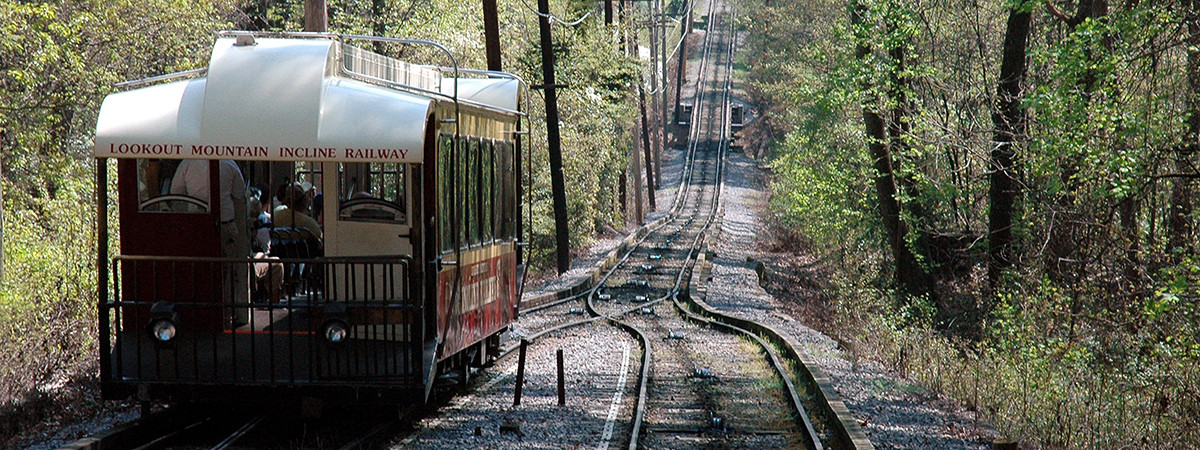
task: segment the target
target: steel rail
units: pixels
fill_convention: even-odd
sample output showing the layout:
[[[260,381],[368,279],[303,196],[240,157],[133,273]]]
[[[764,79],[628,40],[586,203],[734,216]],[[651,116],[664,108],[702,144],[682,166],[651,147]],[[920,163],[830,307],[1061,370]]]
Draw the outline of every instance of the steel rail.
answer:
[[[647,306],[657,304],[677,295],[686,275],[690,271],[689,262],[694,260],[702,237],[713,222],[719,191],[715,193],[708,220],[693,240],[672,288],[660,298],[608,315],[602,315],[594,302],[599,288],[628,261],[629,257],[651,236],[668,224],[678,219],[681,210],[691,196],[696,174],[695,167],[701,129],[698,125],[706,102],[705,95],[701,93],[702,86],[698,85],[689,134],[687,155],[684,168],[684,177],[676,194],[674,204],[668,214],[669,218],[641,239],[624,254],[620,261],[612,267],[588,294],[587,306],[589,313],[607,318],[610,322],[628,330],[642,341],[644,347],[643,360],[628,449],[638,449],[640,434],[644,421],[648,394],[647,389],[650,368],[653,360],[653,350],[647,335],[634,325],[621,321],[619,317]],[[710,53],[713,36],[712,29],[714,21],[709,21],[709,30],[706,34],[698,83],[704,80],[712,60]],[[721,138],[718,143],[717,180],[721,178],[720,158],[724,156],[719,150],[723,148],[725,128],[722,124]],[[729,78],[727,70],[723,93],[722,111],[727,111]],[[695,220],[695,216],[686,219],[688,226]],[[715,0],[710,0],[710,9],[716,4]],[[677,231],[683,230],[681,225]]]
[[[249,433],[261,423],[266,418],[266,414],[261,414],[254,417],[220,442],[212,447],[211,450],[223,450],[228,448],[233,445],[236,441],[240,439]]]
[[[824,448],[810,416],[807,412],[786,367],[772,347],[760,337],[745,329],[717,320],[702,317],[683,307],[676,295],[671,303],[687,318],[697,322],[715,325],[746,335],[762,347],[773,367],[785,384],[793,407],[805,431],[805,441],[809,448],[820,450]],[[728,131],[725,125],[728,121],[731,85],[732,77],[728,74],[731,69],[735,42],[733,38],[735,22],[734,17],[730,17],[730,40],[727,52],[726,75],[723,87],[722,110],[723,112],[718,142],[717,173],[717,180],[723,180],[724,164],[728,146]],[[702,247],[700,240],[713,224],[722,201],[723,182],[715,194],[711,212],[701,234],[697,236],[692,248],[693,252]],[[689,255],[688,261],[694,266],[697,260]],[[716,22],[715,17],[708,22],[711,28]]]
[[[600,289],[615,272],[627,262],[631,255],[643,245],[646,240],[680,217],[680,212],[690,197],[694,181],[695,158],[699,147],[699,127],[693,127],[689,132],[688,147],[683,170],[684,175],[665,219],[632,244],[606,274],[587,291],[585,305],[591,317],[546,328],[521,339],[531,343],[546,334],[581,325],[593,323],[603,319],[632,333],[643,345],[642,368],[639,375],[638,390],[629,448],[635,450],[638,446],[638,438],[644,420],[649,372],[653,359],[652,345],[646,334],[634,325],[622,321],[616,318],[648,306],[655,305],[670,299],[677,294],[689,267],[686,261],[693,258],[696,253],[698,239],[702,233],[694,240],[687,257],[677,276],[674,287],[659,298],[608,315],[600,313],[594,302]],[[711,33],[706,33],[706,44],[699,79],[703,79],[709,65]],[[539,306],[526,312],[539,311],[578,299],[585,294],[581,293]],[[517,349],[519,345],[515,344],[503,349],[499,358],[504,358]],[[696,124],[701,115],[701,107],[695,107],[691,123]],[[702,105],[705,101],[698,85],[697,106]],[[692,222],[694,218],[688,218],[688,223]],[[729,97],[727,90],[723,95]],[[707,223],[712,223],[711,216]]]
[[[721,202],[721,188],[714,193],[707,219],[691,243],[688,254],[684,259],[685,263],[679,274],[674,287],[669,294],[676,308],[688,319],[714,325],[747,335],[762,347],[776,373],[784,382],[789,393],[789,398],[805,432],[805,441],[809,448],[823,449],[823,445],[810,417],[806,411],[794,384],[779,356],[762,338],[742,328],[722,322],[701,317],[684,308],[679,302],[679,289],[683,282],[683,277],[692,271],[698,259],[697,252],[703,247],[702,240],[713,225]],[[717,143],[716,180],[723,180],[724,160],[728,146],[728,131],[725,125],[728,118],[731,86],[731,71],[734,40],[730,39],[725,66],[725,78],[722,88],[721,108],[723,121],[718,121],[720,131]],[[703,96],[698,96],[697,106],[693,111],[691,149],[693,156],[701,128],[697,120],[702,113],[704,101]],[[644,389],[639,395],[639,399],[630,448],[636,448],[638,433],[644,413]],[[705,56],[706,64],[710,63],[707,53],[711,47],[711,37],[716,20],[711,20],[709,24],[709,32],[706,37]],[[638,330],[630,325],[615,319],[620,315],[610,315],[610,321]],[[714,116],[709,115],[708,133],[712,132],[711,123]],[[734,20],[730,20],[730,35],[733,35]],[[641,307],[641,306],[623,311],[620,316]],[[690,184],[694,171],[689,170],[688,175]],[[644,333],[637,332],[644,338]],[[692,217],[689,223],[696,218]],[[694,159],[688,158],[694,163]]]

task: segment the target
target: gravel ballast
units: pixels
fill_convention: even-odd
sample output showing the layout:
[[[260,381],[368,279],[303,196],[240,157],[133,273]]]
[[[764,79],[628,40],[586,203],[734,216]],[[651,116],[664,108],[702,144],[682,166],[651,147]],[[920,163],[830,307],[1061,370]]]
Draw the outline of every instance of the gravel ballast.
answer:
[[[641,346],[627,333],[602,322],[549,334],[528,346],[521,405],[513,406],[517,358],[516,352],[502,359],[487,372],[486,378],[473,392],[455,398],[450,405],[419,424],[419,430],[393,447],[424,449],[475,448],[505,449],[620,448],[628,446],[627,435],[634,399],[632,395],[640,368]],[[566,406],[558,406],[556,351],[563,348]]]
[[[807,326],[787,313],[786,306],[762,289],[751,261],[761,259],[765,249],[772,244],[761,230],[766,230],[764,220],[768,195],[763,175],[756,162],[739,153],[730,152],[725,171],[721,228],[710,242],[715,242],[711,281],[708,286],[706,303],[723,311],[769,325],[790,334],[832,379],[838,392],[877,448],[988,448],[996,435],[991,427],[949,399],[935,395],[914,382],[887,372],[882,366],[872,361],[855,360],[839,348],[835,340]]]

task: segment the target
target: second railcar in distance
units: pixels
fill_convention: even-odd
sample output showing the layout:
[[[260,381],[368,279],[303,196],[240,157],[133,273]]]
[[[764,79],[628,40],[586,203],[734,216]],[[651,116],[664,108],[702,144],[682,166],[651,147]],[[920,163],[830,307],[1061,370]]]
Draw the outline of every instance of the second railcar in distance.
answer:
[[[500,334],[514,320],[519,302],[520,236],[522,82],[511,74],[409,64],[356,46],[357,41],[410,44],[422,41],[321,34],[262,34],[229,31],[217,37],[207,69],[137,82],[104,99],[96,131],[99,239],[99,320],[103,398],[174,402],[320,399],[331,403],[424,401],[439,374],[458,371],[497,352]],[[116,160],[120,251],[108,255],[108,160]]]

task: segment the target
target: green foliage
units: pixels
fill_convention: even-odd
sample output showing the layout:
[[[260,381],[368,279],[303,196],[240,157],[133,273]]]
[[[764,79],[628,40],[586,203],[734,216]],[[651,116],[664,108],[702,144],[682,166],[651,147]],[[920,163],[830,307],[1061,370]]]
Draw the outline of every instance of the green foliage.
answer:
[[[5,176],[16,183],[16,188],[32,196],[53,195],[60,185],[69,182],[61,177],[72,173],[70,166],[83,162],[90,153],[89,138],[99,103],[116,82],[198,67],[211,43],[212,30],[224,27],[219,12],[212,2],[131,1],[103,2],[79,1],[25,3],[0,0],[0,25],[6,38],[0,47],[0,129],[5,131],[0,143]]]
[[[89,213],[91,208],[79,208],[91,204],[93,191],[85,173],[76,177],[64,176],[67,181],[53,198],[40,198],[30,201],[37,209],[7,212],[5,232],[5,278],[0,296],[0,318],[7,326],[0,331],[5,350],[0,353],[0,366],[22,370],[7,370],[0,374],[0,385],[5,386],[0,405],[6,407],[27,395],[29,390],[60,382],[75,373],[94,364],[95,332],[91,325],[96,319],[95,296],[96,291],[94,221],[80,217],[80,213]],[[38,211],[53,211],[53,214],[39,215]]]
[[[585,24],[572,28],[557,26],[553,28],[556,63],[556,81],[571,87],[558,90],[560,130],[571,247],[586,245],[603,226],[619,227],[623,220],[618,197],[619,178],[628,165],[627,155],[633,138],[626,124],[632,123],[636,111],[631,94],[638,68],[634,60],[614,52],[609,29]],[[531,93],[530,110],[534,121],[531,134],[534,175],[533,253],[537,267],[546,267],[554,253],[554,229],[548,158],[545,141],[544,102],[541,91]],[[527,36],[528,44],[516,58],[515,70],[536,85],[542,81],[541,52],[535,26]]]
[[[215,31],[234,28],[298,31],[302,28],[303,0],[232,2],[224,0],[79,0],[33,1],[0,0],[0,120],[0,188],[3,192],[5,276],[0,294],[0,320],[5,321],[0,357],[0,407],[9,407],[68,377],[94,374],[96,306],[94,173],[91,140],[99,104],[117,82],[201,67],[207,63]],[[623,222],[616,199],[619,176],[625,169],[633,107],[630,90],[638,68],[635,60],[615,54],[610,31],[592,20],[577,27],[555,26],[559,80],[572,86],[560,92],[564,155],[573,245],[584,245],[600,227]],[[424,38],[445,44],[462,67],[483,68],[482,22],[477,2],[453,0],[355,2],[336,0],[328,2],[331,32]],[[527,104],[533,133],[525,141],[532,150],[532,225],[535,261],[544,265],[553,250],[553,230],[540,93],[531,90]],[[535,65],[539,49],[536,17],[519,2],[499,5],[505,68],[528,80],[540,79],[540,65]],[[449,65],[443,54],[409,47],[379,45],[374,50],[423,63]],[[110,221],[114,250],[118,231],[114,217]],[[567,2],[554,2],[554,11],[568,8]]]
[[[1028,161],[1031,177],[1046,188],[1047,195],[1088,195],[1094,201],[1112,202],[1141,195],[1147,178],[1161,154],[1158,150],[1174,145],[1183,133],[1182,114],[1162,106],[1174,93],[1158,79],[1135,79],[1138,74],[1154,74],[1159,62],[1144,56],[1145,48],[1161,39],[1174,19],[1151,8],[1116,12],[1100,20],[1088,19],[1054,46],[1037,48],[1033,65],[1042,68],[1033,74],[1038,85],[1027,102],[1038,119]]]
[[[1003,433],[1045,447],[1163,446],[1188,449],[1200,442],[1200,397],[1193,388],[1200,380],[1200,267],[1192,250],[1166,249],[1171,188],[1182,181],[1158,178],[1181,167],[1175,159],[1194,139],[1187,130],[1189,83],[1184,9],[1176,3],[1110,5],[1107,15],[1089,18],[1075,26],[1043,13],[1044,2],[1010,2],[965,6],[961,2],[825,1],[796,4],[744,0],[746,43],[743,47],[752,99],[764,116],[750,129],[751,147],[767,147],[774,175],[771,211],[806,240],[833,272],[835,331],[898,372],[976,408]],[[993,297],[983,285],[993,130],[992,119],[1005,20],[1010,7],[1035,12],[1029,73],[1023,94],[1030,119],[1029,129],[1018,137],[1017,172],[1021,190],[1015,225],[1017,263]],[[887,141],[901,189],[910,246],[917,247],[926,235],[965,245],[940,247],[952,256],[924,253],[926,264],[945,264],[934,297],[896,302],[885,282],[890,270],[863,127],[862,108],[879,113],[887,122],[902,96],[912,103],[905,109],[908,132]],[[956,333],[952,324],[975,321],[974,333]],[[851,27],[849,15],[861,4],[862,24]],[[890,50],[904,49],[903,69]],[[854,57],[860,45],[868,51],[863,59]],[[1198,246],[1192,233],[1185,248]]]
[[[205,61],[213,30],[227,27],[222,4],[211,2],[147,1],[99,1],[19,2],[0,0],[0,29],[6,38],[0,44],[0,164],[3,168],[4,252],[5,275],[0,293],[0,320],[5,321],[0,366],[12,369],[0,372],[0,406],[6,407],[30,394],[95,366],[94,333],[96,292],[94,196],[90,140],[100,102],[118,81],[194,68]]]

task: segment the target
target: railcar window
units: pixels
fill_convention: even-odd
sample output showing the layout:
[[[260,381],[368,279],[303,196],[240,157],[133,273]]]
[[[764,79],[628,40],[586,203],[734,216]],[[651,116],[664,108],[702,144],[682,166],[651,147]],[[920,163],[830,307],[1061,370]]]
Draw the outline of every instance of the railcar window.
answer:
[[[499,233],[502,238],[513,238],[515,233],[514,226],[516,213],[515,206],[515,179],[513,157],[513,148],[511,142],[504,141],[499,143],[497,150],[499,165],[500,205],[500,212],[501,220]]]
[[[406,223],[405,177],[406,169],[405,165],[400,163],[338,163],[339,219],[351,221],[398,223]]]
[[[442,134],[439,141],[438,174],[437,188],[438,192],[437,218],[442,251],[448,251],[453,250],[454,237],[451,224],[453,207],[454,203],[453,198],[454,193],[451,182],[451,176],[453,168],[453,136],[446,134]]]
[[[315,194],[320,192],[322,188],[321,181],[323,177],[319,162],[311,162],[305,161],[303,162],[296,162],[293,167],[294,172],[293,179],[295,182],[300,183],[301,187],[308,186],[306,194]]]
[[[467,219],[469,217],[468,184],[469,170],[468,172],[469,150],[470,145],[467,138],[464,137],[459,139],[455,173],[456,177],[454,181],[456,194],[455,203],[458,209],[456,214],[456,218],[458,222],[458,242],[461,247],[465,247],[469,246],[469,227]]]
[[[481,180],[480,173],[480,159],[481,153],[480,142],[478,138],[472,138],[470,142],[468,167],[467,188],[467,225],[469,232],[468,240],[472,245],[476,245],[481,241],[480,230],[480,198],[481,194],[480,189]]]
[[[238,163],[243,167],[243,173],[250,190],[248,197],[255,197],[267,215],[283,206],[283,186],[293,185],[306,195],[309,209],[300,212],[323,224],[324,217],[323,200],[323,175],[320,162],[312,161],[247,161]],[[269,220],[265,215],[260,215],[260,219]]]
[[[487,140],[483,142],[482,151],[482,160],[481,164],[482,170],[481,182],[482,200],[481,217],[482,233],[482,237],[485,242],[493,240],[496,220],[495,207],[495,165],[494,146],[492,140]]]
[[[208,160],[189,161],[164,159],[139,159],[137,163],[138,193],[139,211],[150,212],[168,212],[205,213],[209,211]],[[204,163],[203,172],[190,173],[187,167]],[[189,188],[185,186],[185,178],[191,178],[196,186]],[[201,181],[204,192],[199,191]],[[182,164],[185,170],[178,170]]]

